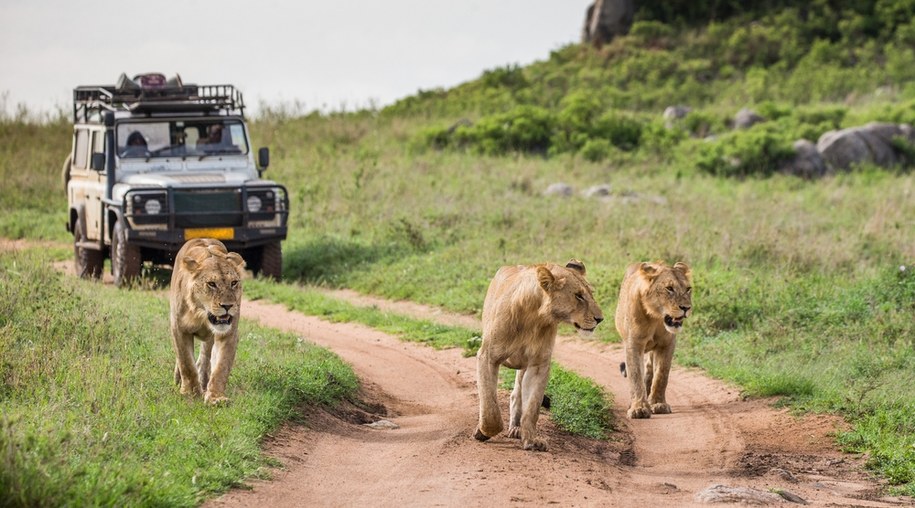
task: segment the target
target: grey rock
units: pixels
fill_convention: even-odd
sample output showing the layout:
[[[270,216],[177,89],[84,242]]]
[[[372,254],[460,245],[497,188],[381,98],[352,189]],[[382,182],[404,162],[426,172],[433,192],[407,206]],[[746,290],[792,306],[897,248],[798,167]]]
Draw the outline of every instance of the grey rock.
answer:
[[[603,197],[611,195],[611,186],[607,184],[598,185],[592,186],[583,191],[582,195],[588,198],[597,197]]]
[[[797,176],[808,179],[812,179],[821,177],[827,174],[829,170],[825,160],[817,149],[816,145],[807,140],[802,139],[796,141],[793,146],[795,154],[794,158],[784,164],[779,170],[780,172]]]
[[[738,129],[747,129],[758,123],[765,121],[765,118],[754,111],[743,107],[734,117],[734,127]]]
[[[624,35],[628,33],[633,21],[635,10],[634,0],[596,0],[587,8],[582,34],[582,42],[599,47],[610,42],[616,35]]]
[[[824,160],[832,167],[838,170],[849,170],[854,164],[870,163],[883,167],[891,167],[904,161],[904,155],[893,146],[894,138],[903,138],[911,143],[915,141],[915,135],[911,126],[907,124],[875,123],[864,126],[826,132],[821,136],[816,145]]]
[[[556,196],[567,197],[572,196],[574,192],[573,188],[570,185],[560,182],[549,185],[543,193],[544,196]]]
[[[380,430],[392,430],[397,429],[400,427],[392,421],[382,419],[368,424],[363,424],[367,427]]]
[[[779,495],[774,493],[755,489],[747,487],[732,487],[718,484],[707,488],[697,493],[695,498],[700,502],[709,504],[720,503],[740,503],[750,505],[767,505],[784,503],[785,499]]]

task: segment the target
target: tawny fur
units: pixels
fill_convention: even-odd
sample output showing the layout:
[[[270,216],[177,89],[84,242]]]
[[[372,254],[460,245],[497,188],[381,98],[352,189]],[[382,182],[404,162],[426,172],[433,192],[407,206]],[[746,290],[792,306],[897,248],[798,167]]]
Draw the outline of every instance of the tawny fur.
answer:
[[[185,244],[176,255],[170,287],[170,328],[176,359],[174,374],[175,383],[180,385],[180,393],[196,396],[203,395],[206,403],[216,404],[228,401],[225,392],[229,375],[234,363],[238,342],[238,326],[245,261],[236,253],[228,253],[223,243],[213,239],[192,239]],[[195,337],[203,342],[195,365],[194,358]]]
[[[594,299],[592,289],[585,277],[585,267],[580,261],[572,260],[567,265],[543,264],[528,266],[506,266],[499,269],[490,284],[484,303],[482,318],[483,338],[477,357],[477,374],[480,409],[479,422],[474,438],[484,441],[500,433],[504,428],[497,398],[498,370],[501,365],[517,370],[514,387],[510,399],[509,437],[520,438],[523,448],[527,450],[546,451],[546,442],[538,436],[536,426],[539,410],[549,376],[552,353],[559,324],[563,322],[574,325],[581,333],[589,334],[603,318],[601,311]]]
[[[691,293],[691,270],[685,263],[680,262],[671,267],[661,262],[653,263],[635,263],[628,267],[622,283],[615,318],[615,324],[623,342],[626,360],[620,367],[623,375],[629,378],[631,403],[626,415],[630,418],[648,418],[653,414],[664,414],[672,412],[666,400],[666,390],[678,332],[684,320],[692,312]]]

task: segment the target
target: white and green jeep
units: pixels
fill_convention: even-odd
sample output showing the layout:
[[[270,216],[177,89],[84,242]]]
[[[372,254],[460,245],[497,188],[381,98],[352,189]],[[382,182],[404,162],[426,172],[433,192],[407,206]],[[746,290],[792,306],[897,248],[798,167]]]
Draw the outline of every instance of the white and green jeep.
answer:
[[[106,257],[110,258],[115,284],[119,286],[139,276],[144,263],[169,264],[185,241],[199,236],[220,239],[230,251],[241,253],[252,272],[279,280],[282,274],[281,241],[286,238],[289,200],[286,187],[260,177],[269,164],[269,148],[259,148],[255,162],[245,117],[242,94],[232,85],[185,85],[178,76],[167,80],[162,74],[142,74],[131,79],[122,74],[116,85],[75,87],[73,94],[73,144],[63,168],[69,211],[67,230],[73,234],[76,272],[82,277],[100,277]]]

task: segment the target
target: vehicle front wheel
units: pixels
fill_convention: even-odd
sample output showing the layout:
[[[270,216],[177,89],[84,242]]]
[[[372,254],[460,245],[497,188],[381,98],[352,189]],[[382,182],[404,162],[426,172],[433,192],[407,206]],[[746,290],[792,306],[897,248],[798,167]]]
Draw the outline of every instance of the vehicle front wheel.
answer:
[[[115,286],[122,287],[131,281],[139,277],[141,269],[142,260],[139,246],[131,245],[127,240],[127,230],[123,225],[122,221],[116,222],[112,232],[111,247],[111,264],[113,277]]]
[[[74,266],[77,277],[84,278],[98,279],[102,273],[104,262],[104,254],[102,251],[81,247],[78,245],[86,239],[83,229],[78,220],[74,227]]]
[[[268,277],[276,281],[281,280],[282,274],[282,254],[280,241],[276,241],[264,245],[261,252],[259,268],[259,273],[264,277]]]

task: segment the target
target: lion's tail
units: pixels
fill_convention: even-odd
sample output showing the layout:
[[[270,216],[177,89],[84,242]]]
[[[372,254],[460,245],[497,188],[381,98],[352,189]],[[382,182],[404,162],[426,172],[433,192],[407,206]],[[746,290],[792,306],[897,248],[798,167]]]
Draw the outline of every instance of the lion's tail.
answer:
[[[619,365],[619,367],[621,374],[623,377],[627,377],[627,373],[626,364],[625,362],[621,362]]]

